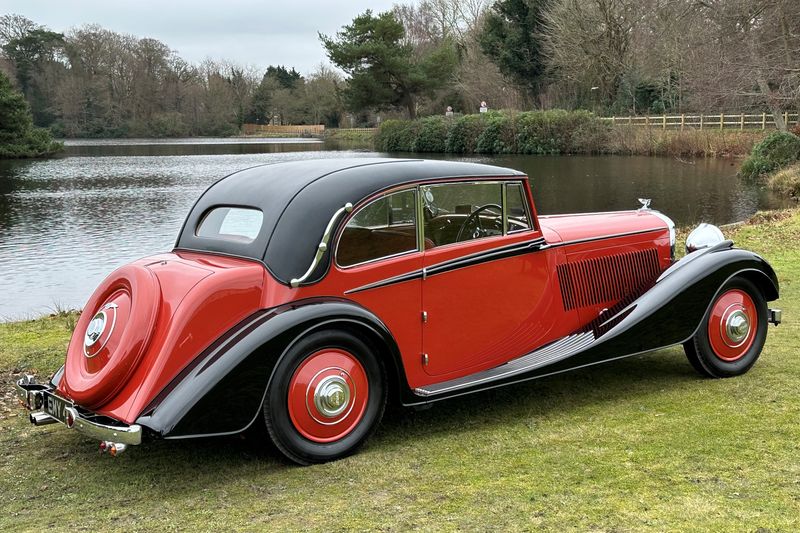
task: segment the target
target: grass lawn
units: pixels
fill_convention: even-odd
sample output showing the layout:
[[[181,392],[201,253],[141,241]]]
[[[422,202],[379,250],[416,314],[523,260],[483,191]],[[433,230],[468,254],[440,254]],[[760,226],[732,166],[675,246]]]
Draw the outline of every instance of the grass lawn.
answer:
[[[776,305],[784,310],[784,325],[770,328],[762,358],[746,376],[723,380],[705,380],[694,373],[679,347],[486,393],[442,402],[426,412],[389,411],[377,433],[357,455],[329,464],[303,468],[287,465],[265,446],[239,438],[157,442],[135,447],[118,459],[98,455],[95,442],[56,425],[33,428],[11,397],[11,379],[22,370],[50,373],[60,366],[70,331],[68,315],[0,326],[0,366],[5,380],[0,407],[0,530],[216,530],[463,529],[638,530],[793,531],[800,527],[800,327],[800,212],[756,216],[757,223],[730,231],[739,246],[762,252],[779,273],[782,299]]]

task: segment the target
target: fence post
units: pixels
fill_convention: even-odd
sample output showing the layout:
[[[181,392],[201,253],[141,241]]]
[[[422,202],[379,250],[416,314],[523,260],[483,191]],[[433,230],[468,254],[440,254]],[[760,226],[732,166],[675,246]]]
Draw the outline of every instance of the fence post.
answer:
[[[645,124],[649,129],[650,124],[649,115],[645,115]]]
[[[616,125],[616,116],[612,116],[611,119],[612,117],[612,127]]]
[[[744,114],[743,112],[740,116],[740,130],[743,130],[744,128]]]
[[[662,129],[666,130],[666,114],[665,114],[663,115],[662,116]]]
[[[633,125],[633,118],[630,114],[628,117],[628,124],[629,126]]]
[[[682,113],[681,115],[680,130],[683,131],[684,131],[685,121],[685,114]]]
[[[788,112],[784,112],[784,123],[788,130]]]
[[[700,118],[700,124],[699,126],[701,131],[702,131],[704,124],[704,116],[702,112],[701,111]]]
[[[721,113],[720,116],[720,129],[721,131],[724,127],[724,113]]]
[[[766,128],[766,112],[762,113],[762,123],[761,128],[763,132]]]

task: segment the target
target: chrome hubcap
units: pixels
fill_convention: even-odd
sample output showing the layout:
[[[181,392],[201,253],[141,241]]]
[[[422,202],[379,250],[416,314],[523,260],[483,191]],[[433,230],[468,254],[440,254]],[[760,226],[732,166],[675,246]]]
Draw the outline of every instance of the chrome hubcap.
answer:
[[[345,380],[339,376],[329,376],[320,381],[314,392],[314,403],[316,408],[319,413],[328,418],[332,418],[342,413],[347,407],[350,401],[351,393],[350,388]]]
[[[736,310],[731,313],[726,320],[725,331],[728,338],[735,344],[741,344],[747,337],[750,330],[750,322],[748,317],[744,311],[740,310]]]

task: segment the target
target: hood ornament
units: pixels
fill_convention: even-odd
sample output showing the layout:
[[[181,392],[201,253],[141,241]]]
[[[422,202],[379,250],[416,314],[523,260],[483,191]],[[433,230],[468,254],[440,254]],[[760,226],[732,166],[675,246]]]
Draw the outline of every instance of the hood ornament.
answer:
[[[649,209],[652,199],[648,198],[638,198],[638,200],[641,204],[641,206],[639,209],[640,211]]]

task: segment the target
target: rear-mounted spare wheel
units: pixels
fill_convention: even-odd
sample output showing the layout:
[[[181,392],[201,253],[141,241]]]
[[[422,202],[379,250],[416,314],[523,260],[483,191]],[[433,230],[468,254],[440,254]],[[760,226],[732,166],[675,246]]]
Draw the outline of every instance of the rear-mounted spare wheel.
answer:
[[[147,347],[155,327],[161,295],[159,282],[154,274],[145,267],[137,265],[126,265],[116,270],[101,283],[85,306],[69,344],[64,375],[64,390],[75,402],[90,409],[98,407],[108,401],[126,382],[139,363]]]

